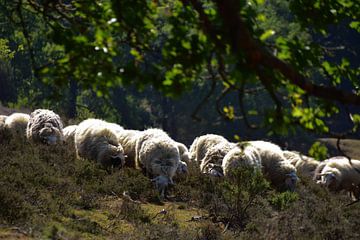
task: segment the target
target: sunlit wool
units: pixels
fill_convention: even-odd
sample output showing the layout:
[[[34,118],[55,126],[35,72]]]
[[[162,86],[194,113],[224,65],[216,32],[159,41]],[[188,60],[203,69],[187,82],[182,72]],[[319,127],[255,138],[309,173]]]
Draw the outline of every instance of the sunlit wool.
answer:
[[[70,125],[64,128],[63,129],[63,133],[65,142],[69,143],[70,144],[74,144],[74,139],[76,130],[78,126],[79,125]]]
[[[320,179],[318,183],[325,186],[330,190],[336,192],[343,190],[350,192],[356,199],[360,199],[360,189],[359,191],[360,183],[360,160],[351,160],[351,162],[345,157],[335,157],[329,159],[325,161],[319,174]]]
[[[141,132],[142,131],[124,129],[124,130],[116,132],[119,143],[121,144],[124,150],[124,152],[127,157],[126,158],[126,166],[135,168],[136,164],[135,165],[136,145],[136,141]]]
[[[196,138],[192,144],[190,148],[190,156],[191,160],[197,162],[200,166],[200,171],[203,173],[207,173],[216,176],[223,176],[222,163],[224,157],[230,150],[236,146],[236,143],[231,143],[226,139],[220,135],[212,134],[208,134]]]
[[[235,170],[244,166],[247,167],[254,167],[252,168],[261,170],[261,157],[259,151],[254,147],[250,144],[246,143],[238,143],[237,146],[230,150],[225,156],[222,163],[222,167],[224,172],[224,176],[228,177],[232,177],[232,174]]]
[[[298,152],[292,151],[283,151],[284,156],[291,164],[295,166],[297,173],[300,177],[309,178],[313,178],[315,171],[315,170],[318,166],[320,162],[316,160],[315,159],[304,155]]]
[[[167,135],[163,130],[159,129],[147,129],[141,133],[141,135],[137,138],[136,147],[136,167],[143,170],[149,177],[154,177],[154,181],[161,195],[164,196],[165,191],[169,184],[172,184],[174,176],[178,167],[180,161],[180,157],[178,147],[176,142]]]
[[[177,173],[179,174],[188,173],[188,168],[187,164],[189,163],[190,159],[190,154],[188,149],[183,143],[177,142],[176,142],[177,144],[180,156],[180,161],[179,165],[177,169]]]
[[[52,145],[62,143],[64,139],[63,134],[63,124],[60,118],[57,114],[50,110],[44,109],[37,109],[30,114],[30,118],[27,126],[26,133],[28,139],[33,142],[38,143],[42,143]]]
[[[290,190],[294,192],[297,180],[296,170],[294,166],[285,158],[283,152],[279,146],[270,142],[262,141],[249,141],[250,144],[257,149],[260,154],[263,172],[265,176],[277,189],[282,190]]]
[[[94,160],[106,168],[113,167],[121,167],[125,164],[125,160],[124,151],[121,145],[118,141],[115,129],[118,129],[115,125],[99,119],[87,119],[80,123],[77,128],[75,134],[75,139],[74,137],[76,152],[78,157]]]
[[[20,113],[14,113],[12,114],[6,118],[4,125],[4,127],[11,135],[11,137],[16,138],[26,139],[26,131],[27,125],[29,121],[30,116],[28,114]]]

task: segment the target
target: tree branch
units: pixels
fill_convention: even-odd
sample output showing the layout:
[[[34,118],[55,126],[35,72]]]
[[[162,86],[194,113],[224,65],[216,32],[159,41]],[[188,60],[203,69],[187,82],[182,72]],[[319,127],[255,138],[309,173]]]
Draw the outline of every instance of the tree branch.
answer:
[[[197,116],[198,111],[201,109],[211,96],[214,92],[216,87],[216,75],[212,69],[211,65],[209,62],[207,67],[210,74],[210,78],[212,83],[211,84],[210,90],[208,93],[201,101],[194,110],[191,115],[191,117],[195,120],[199,122],[201,121],[201,118]]]
[[[250,33],[248,28],[240,17],[240,2],[236,0],[215,0],[219,13],[223,20],[224,24],[227,28],[225,32],[227,35],[227,39],[235,54],[240,55],[245,55],[245,58],[249,67],[252,68],[259,65],[278,71],[292,83],[305,91],[310,95],[320,98],[327,99],[333,101],[335,100],[347,104],[360,105],[360,96],[356,94],[332,87],[315,85],[298,72],[291,66],[272,55],[264,49],[260,47]],[[204,22],[204,29],[206,29],[212,39],[216,43],[213,32],[216,32],[210,22]],[[204,16],[203,9],[198,6],[200,3],[196,0],[190,0],[203,20]]]

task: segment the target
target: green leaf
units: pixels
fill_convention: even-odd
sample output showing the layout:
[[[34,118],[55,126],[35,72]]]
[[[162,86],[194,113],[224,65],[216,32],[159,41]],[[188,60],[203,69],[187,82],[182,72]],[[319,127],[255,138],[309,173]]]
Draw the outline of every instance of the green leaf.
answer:
[[[264,41],[275,34],[275,31],[271,29],[270,29],[266,31],[260,36],[260,40],[263,41]]]

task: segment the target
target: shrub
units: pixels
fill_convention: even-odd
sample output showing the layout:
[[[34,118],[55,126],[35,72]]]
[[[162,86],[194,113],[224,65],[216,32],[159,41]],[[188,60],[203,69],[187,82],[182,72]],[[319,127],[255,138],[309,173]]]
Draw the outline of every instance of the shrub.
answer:
[[[237,168],[233,170],[231,179],[226,179],[215,186],[215,195],[216,197],[211,209],[216,216],[223,222],[229,224],[230,227],[235,227],[240,229],[244,228],[250,219],[249,208],[253,206],[258,198],[269,188],[269,183],[264,178],[260,170],[252,168],[254,167],[242,166],[244,167]]]

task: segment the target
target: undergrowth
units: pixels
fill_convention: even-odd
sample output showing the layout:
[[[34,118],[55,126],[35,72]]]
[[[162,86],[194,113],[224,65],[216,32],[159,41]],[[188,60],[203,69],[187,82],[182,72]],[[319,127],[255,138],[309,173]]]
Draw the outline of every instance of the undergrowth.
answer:
[[[345,206],[351,200],[344,194],[332,194],[310,181],[301,181],[294,193],[286,192],[280,193],[272,190],[259,172],[255,172],[251,169],[242,169],[235,173],[235,177],[230,180],[210,177],[199,173],[198,167],[189,163],[189,175],[175,177],[176,185],[170,190],[168,199],[162,203],[158,201],[157,194],[150,180],[139,171],[132,169],[121,169],[110,174],[94,162],[82,159],[76,159],[73,149],[68,146],[37,146],[24,142],[11,141],[0,144],[0,223],[2,227],[11,229],[15,227],[22,229],[28,237],[58,239],[215,239],[356,239],[360,238],[359,220],[360,208],[359,204]]]

